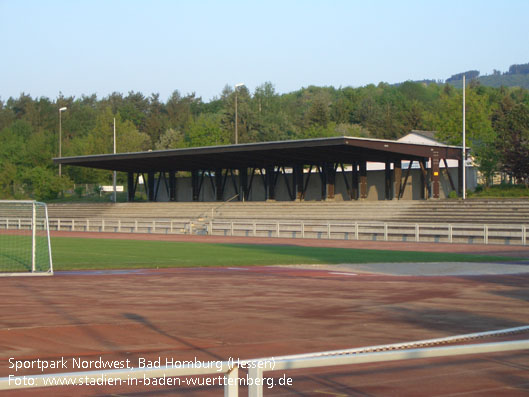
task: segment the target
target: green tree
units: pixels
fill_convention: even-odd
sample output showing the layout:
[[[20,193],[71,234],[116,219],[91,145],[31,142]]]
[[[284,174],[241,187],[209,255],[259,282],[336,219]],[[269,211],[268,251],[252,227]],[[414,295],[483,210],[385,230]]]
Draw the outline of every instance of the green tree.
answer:
[[[124,97],[122,102],[117,110],[113,110],[116,114],[120,113],[123,119],[131,121],[139,131],[145,132],[145,125],[144,123],[147,116],[148,111],[149,107],[149,100],[143,94],[138,92],[130,91],[126,97]]]
[[[185,147],[185,135],[181,131],[171,128],[165,131],[160,137],[158,141],[155,145],[155,150],[161,150],[179,148]]]
[[[2,168],[0,168],[0,198],[5,199],[15,198],[15,186],[17,179],[17,169],[15,165],[10,162],[6,160],[7,161],[3,161]]]
[[[227,86],[219,96],[205,103],[193,93],[183,96],[176,90],[164,104],[157,93],[146,98],[142,93],[130,91],[127,95],[113,93],[99,101],[95,94],[78,98],[59,96],[55,101],[42,97],[34,99],[27,93],[0,103],[0,195],[12,197],[30,197],[37,188],[41,196],[46,195],[30,170],[40,166],[44,180],[54,183],[46,174],[56,175],[57,167],[50,159],[58,155],[58,109],[64,105],[69,109],[62,116],[62,152],[65,156],[112,153],[113,117],[117,118],[118,152],[125,152],[164,148],[226,144],[234,139],[235,99],[233,87]],[[350,87],[339,88],[311,86],[279,95],[270,81],[258,86],[252,95],[245,86],[238,89],[238,126],[240,142],[248,142],[347,135],[395,139],[413,129],[437,130],[439,140],[460,146],[462,121],[461,90],[451,85],[425,81],[390,85],[383,83],[356,88]],[[512,165],[512,157],[523,157],[523,153],[509,155],[508,143],[523,147],[523,138],[517,138],[512,126],[522,124],[516,118],[523,110],[511,114],[518,105],[529,106],[529,93],[528,89],[507,87],[493,88],[474,81],[469,84],[467,95],[467,141],[482,173],[489,176],[500,167],[518,175],[521,165]],[[108,183],[112,173],[79,167],[64,167],[65,174],[77,183]],[[518,74],[500,76],[515,78]]]
[[[529,107],[521,103],[515,105],[509,109],[497,120],[495,124],[499,134],[498,147],[500,151],[503,168],[503,170],[528,186],[529,184]]]
[[[309,139],[326,137],[341,136],[342,134],[337,128],[336,124],[333,122],[329,122],[326,126],[320,125],[313,125],[303,130],[299,135],[299,139]]]
[[[257,119],[251,105],[251,99],[250,94],[246,86],[238,87],[236,92],[229,86],[225,86],[222,94],[223,110],[222,118],[220,120],[222,128],[231,136],[230,142],[235,143],[235,101],[237,98],[237,120],[238,142],[241,143],[253,142],[257,141],[258,132],[256,128],[258,124]]]
[[[120,114],[112,114],[111,107],[107,106],[99,111],[95,121],[93,130],[88,135],[72,139],[71,146],[72,155],[81,155],[113,153],[113,133],[114,117],[116,120],[116,152],[119,153],[143,151],[149,149],[151,144],[150,138],[147,134],[140,132],[130,120],[123,120]],[[109,182],[111,175],[108,171],[77,167],[68,167],[67,172],[71,179],[77,183],[96,183]]]
[[[261,142],[266,141],[276,141],[291,138],[293,133],[293,126],[287,113],[280,103],[280,96],[275,92],[275,88],[269,81],[256,88],[250,103],[251,110],[254,117],[254,139]]]
[[[168,125],[168,118],[166,110],[164,105],[160,102],[158,93],[150,95],[152,96],[149,99],[149,105],[144,123],[144,132],[149,135],[153,143],[158,141],[161,135]]]
[[[52,170],[48,168],[39,166],[26,170],[23,176],[23,181],[29,188],[34,198],[38,200],[47,200],[56,199],[61,192],[72,187],[72,182],[67,176],[60,177]]]
[[[169,127],[178,130],[184,131],[195,116],[199,115],[199,110],[202,106],[201,98],[196,98],[194,93],[182,97],[176,89],[168,100],[165,106],[167,114]]]
[[[186,144],[190,147],[202,146],[223,145],[230,143],[230,133],[220,127],[221,115],[201,115],[189,125],[188,132],[186,135]]]
[[[23,152],[21,153],[23,164],[27,166],[42,166],[53,167],[51,161],[52,157],[55,157],[53,152],[54,142],[50,142],[53,138],[51,134],[47,134],[44,132],[36,132],[27,139],[25,143]]]
[[[330,120],[329,102],[322,96],[318,96],[312,103],[307,114],[307,121],[309,126],[321,126],[325,128]]]
[[[123,120],[120,114],[112,114],[110,107],[105,107],[98,115],[96,119],[95,126],[91,133],[83,139],[79,144],[75,145],[77,149],[80,149],[84,152],[79,154],[101,154],[113,152],[113,143],[114,117],[116,121],[116,152],[121,153],[147,150],[150,146],[150,138],[147,134],[140,132],[130,120]]]
[[[472,154],[480,172],[488,179],[498,170],[497,153],[494,149],[497,136],[492,126],[492,110],[487,94],[480,91],[477,87],[466,89],[466,145],[471,148]],[[443,91],[439,100],[438,111],[432,115],[432,120],[433,129],[437,131],[437,138],[442,142],[454,145],[462,145],[462,91],[451,89]]]

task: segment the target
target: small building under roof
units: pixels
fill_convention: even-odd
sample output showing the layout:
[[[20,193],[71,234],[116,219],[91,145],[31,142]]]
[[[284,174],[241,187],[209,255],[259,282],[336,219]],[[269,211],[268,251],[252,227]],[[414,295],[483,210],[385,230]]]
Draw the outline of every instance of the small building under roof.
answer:
[[[339,137],[215,146],[128,153],[95,155],[55,158],[54,163],[124,172],[128,173],[128,199],[133,201],[141,179],[146,180],[145,189],[150,201],[222,201],[236,195],[240,200],[325,200],[340,199],[347,200],[366,199],[439,198],[446,197],[450,191],[462,192],[462,147],[437,144],[424,144],[343,136]],[[383,176],[368,177],[367,162],[384,163]],[[446,165],[448,160],[456,160],[458,164],[457,172],[451,175]],[[441,161],[445,166],[445,172],[441,175]],[[419,168],[412,171],[412,164],[418,164]],[[187,176],[177,177],[183,171],[187,172]],[[402,168],[403,161],[408,164],[407,169]]]

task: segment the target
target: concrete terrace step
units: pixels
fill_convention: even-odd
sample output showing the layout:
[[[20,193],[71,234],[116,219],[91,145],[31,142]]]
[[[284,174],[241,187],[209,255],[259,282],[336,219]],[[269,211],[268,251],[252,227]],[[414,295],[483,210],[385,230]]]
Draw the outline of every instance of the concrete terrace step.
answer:
[[[496,200],[476,200],[404,201],[394,200],[390,201],[300,202],[241,202],[219,203],[211,202],[145,203],[93,203],[49,204],[50,218],[95,219],[99,218],[140,219],[175,219],[207,222],[211,219],[227,221],[250,221],[254,220],[275,221],[347,221],[377,221],[443,223],[492,223],[529,224],[529,200],[518,199]]]

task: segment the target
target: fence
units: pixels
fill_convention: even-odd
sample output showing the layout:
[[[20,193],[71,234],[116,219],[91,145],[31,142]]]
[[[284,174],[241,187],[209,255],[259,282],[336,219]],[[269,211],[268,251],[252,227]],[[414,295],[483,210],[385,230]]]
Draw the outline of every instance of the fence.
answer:
[[[342,223],[302,222],[230,222],[214,221],[207,225],[207,234],[215,235],[236,236],[271,237],[358,240],[387,241],[400,241],[460,243],[507,244],[526,245],[527,239],[527,225],[495,225],[411,223],[365,222]]]
[[[215,384],[224,386],[224,396],[234,397],[238,396],[239,384],[248,385],[248,394],[252,397],[262,397],[264,383],[263,372],[268,371],[281,371],[310,368],[403,360],[501,352],[529,349],[529,340],[524,340],[439,347],[419,348],[409,348],[419,346],[455,342],[483,337],[524,332],[528,330],[528,326],[515,328],[429,340],[328,352],[321,352],[292,356],[276,357],[239,361],[223,361],[210,366],[200,362],[187,364],[179,367],[169,366],[145,369],[140,368],[77,372],[44,375],[24,376],[13,376],[0,378],[0,390],[8,390],[37,387],[45,387],[65,385],[79,385],[83,380],[94,379],[112,380],[109,385],[122,385],[118,380],[127,380],[126,386],[132,379],[170,378],[202,375],[223,374],[223,382]],[[248,369],[248,377],[239,378],[239,367]]]
[[[389,351],[360,354],[346,354],[341,356],[321,357],[316,357],[300,359],[275,360],[275,364],[274,371],[312,368],[319,367],[370,363],[414,359],[434,358],[452,356],[501,352],[529,349],[529,340],[518,341],[491,343],[464,345],[445,347],[414,349],[399,351]],[[261,380],[263,377],[263,370],[258,368],[251,368],[249,371],[249,378],[254,379],[254,384],[249,386],[249,397],[263,397],[263,385]]]
[[[57,218],[49,220],[51,231],[74,231],[97,232],[180,234],[204,234],[226,236],[301,238],[356,240],[416,242],[471,243],[487,244],[527,245],[527,225],[477,224],[456,223],[452,224],[433,223],[352,222],[346,223],[307,221],[215,221],[199,222],[190,220],[162,219],[72,219]],[[24,230],[30,227],[31,219],[2,217],[0,221],[0,230]]]

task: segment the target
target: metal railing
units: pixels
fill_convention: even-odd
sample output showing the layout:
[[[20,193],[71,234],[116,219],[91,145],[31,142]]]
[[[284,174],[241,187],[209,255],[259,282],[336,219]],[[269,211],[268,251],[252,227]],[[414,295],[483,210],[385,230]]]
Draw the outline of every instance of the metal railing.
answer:
[[[441,347],[414,349],[410,349],[398,351],[388,351],[354,354],[346,354],[338,356],[326,356],[297,359],[275,359],[275,364],[274,371],[314,368],[319,367],[335,366],[384,362],[402,360],[447,357],[462,355],[478,354],[502,352],[529,349],[529,340],[464,345]],[[249,368],[249,378],[254,380],[253,384],[249,386],[249,397],[263,397],[263,368]]]
[[[203,218],[210,219],[210,220],[214,219],[215,215],[218,211],[218,210],[234,200],[240,196],[239,192],[231,197],[220,204],[217,205],[212,207],[204,212],[195,219],[198,221]]]
[[[385,241],[495,244],[514,245],[527,245],[528,225],[474,224],[455,223],[451,224],[437,223],[363,222],[284,221],[264,220],[250,221],[210,220],[204,223],[201,228],[197,228],[195,221],[187,219],[118,219],[107,218],[95,219],[51,218],[49,222],[50,231],[140,233],[175,234],[204,234],[222,236],[331,239]],[[2,217],[0,221],[0,230],[24,230],[30,227],[31,219]]]
[[[353,222],[349,223],[333,222],[314,222],[256,221],[215,221],[209,223],[208,234],[217,235],[236,236],[271,237],[357,240],[419,242],[470,243],[527,245],[527,225],[471,224],[414,223],[374,222]]]

